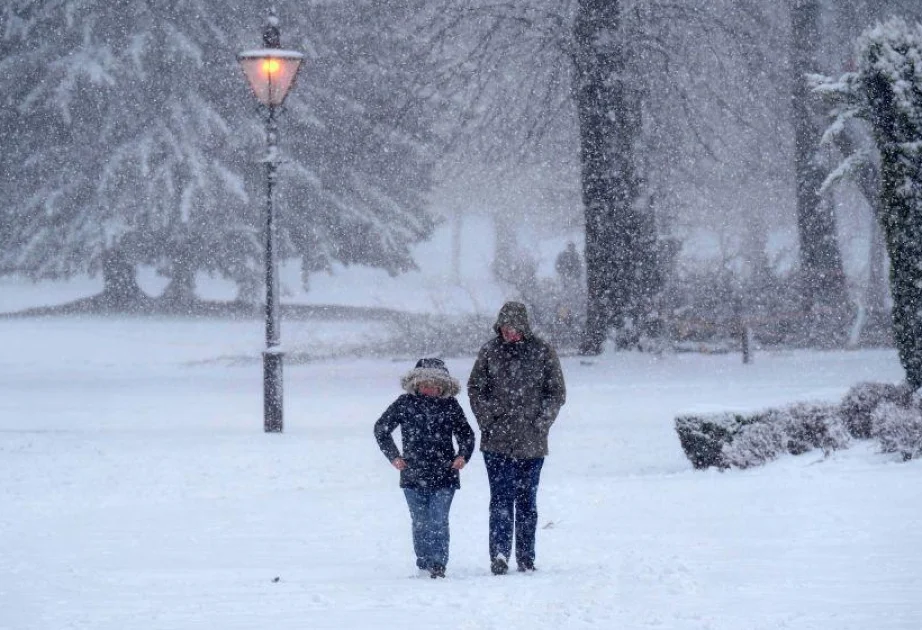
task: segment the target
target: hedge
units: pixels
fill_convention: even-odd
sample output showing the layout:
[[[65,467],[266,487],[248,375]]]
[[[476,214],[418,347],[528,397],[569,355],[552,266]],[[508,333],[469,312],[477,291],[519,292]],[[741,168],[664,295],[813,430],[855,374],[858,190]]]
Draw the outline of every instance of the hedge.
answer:
[[[678,416],[675,420],[675,427],[683,451],[696,469],[717,468],[748,468],[766,463],[785,453],[796,455],[819,449],[827,453],[846,448],[855,440],[877,439],[882,453],[900,453],[905,461],[922,455],[922,400],[906,386],[882,383],[862,383],[851,388],[840,404],[818,403],[798,403],[788,407],[771,409],[749,414],[727,412],[711,414]]]

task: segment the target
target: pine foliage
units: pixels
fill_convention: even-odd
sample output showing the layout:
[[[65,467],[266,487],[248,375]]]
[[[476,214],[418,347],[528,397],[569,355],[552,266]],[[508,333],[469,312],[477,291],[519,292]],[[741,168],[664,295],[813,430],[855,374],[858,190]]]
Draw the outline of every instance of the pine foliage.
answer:
[[[832,136],[841,131],[849,119],[862,118],[870,124],[881,158],[881,219],[891,263],[890,280],[894,303],[893,314],[894,337],[908,382],[914,390],[922,386],[922,313],[917,306],[922,303],[922,24],[911,25],[897,17],[866,31],[859,40],[858,70],[836,78],[814,77],[815,90],[824,95],[833,103],[833,122],[826,136]]]
[[[422,3],[415,0],[362,1],[346,3],[323,3],[290,16],[300,32],[308,35],[298,42],[309,54],[302,85],[290,98],[284,149],[290,163],[283,166],[282,193],[288,199],[289,211],[282,219],[296,254],[305,257],[308,269],[329,269],[334,262],[375,266],[396,274],[417,267],[410,254],[410,246],[431,236],[435,221],[425,207],[435,161],[434,113],[415,90],[416,73],[421,73],[421,45],[412,27]]]
[[[240,50],[258,47],[263,14],[214,0],[111,2],[107,0],[39,0],[8,4],[2,8],[0,80],[5,106],[0,116],[4,139],[3,211],[0,215],[0,271],[14,271],[36,278],[60,278],[101,271],[116,251],[121,265],[155,264],[165,275],[193,277],[196,271],[218,272],[247,286],[260,282],[265,185],[261,160],[265,150],[264,116],[249,91],[234,58]],[[283,256],[306,256],[309,269],[328,268],[335,262],[369,264],[395,273],[414,267],[408,247],[431,234],[434,222],[424,207],[430,172],[430,116],[414,100],[407,69],[416,50],[408,19],[412,6],[396,0],[383,3],[323,3],[306,7],[281,20],[283,45],[306,51],[306,65],[280,119],[280,148],[285,156],[278,201]]]
[[[156,263],[169,258],[178,247],[196,268],[226,270],[232,259],[256,252],[245,189],[238,169],[233,164],[234,126],[230,119],[233,88],[219,77],[232,66],[233,58],[225,59],[229,45],[229,13],[216,13],[204,2],[168,3],[136,3],[114,11],[109,2],[44,2],[21,15],[22,27],[7,79],[18,87],[15,129],[11,130],[11,145],[26,157],[19,164],[16,187],[9,186],[13,230],[6,248],[7,264],[33,277],[55,278],[100,270],[107,251],[116,249],[132,263]]]

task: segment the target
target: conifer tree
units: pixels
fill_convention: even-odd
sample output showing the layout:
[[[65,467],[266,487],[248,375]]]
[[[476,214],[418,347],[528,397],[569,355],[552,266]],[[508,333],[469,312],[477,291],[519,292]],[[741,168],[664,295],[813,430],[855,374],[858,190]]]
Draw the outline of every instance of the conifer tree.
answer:
[[[418,0],[362,0],[346,3],[323,3],[292,14],[289,41],[309,52],[300,85],[289,98],[283,151],[288,159],[280,183],[289,208],[282,218],[295,254],[303,257],[307,272],[330,268],[333,262],[374,266],[395,274],[416,268],[409,247],[431,236],[435,223],[426,206],[435,160],[434,112],[415,90],[416,79],[422,72],[421,42],[414,31],[415,16],[425,2]]]
[[[218,272],[244,285],[259,283],[262,245],[260,217],[264,192],[258,161],[265,147],[264,128],[235,60],[236,53],[257,43],[264,15],[214,0],[108,2],[101,0],[37,0],[4,6],[0,81],[5,100],[16,107],[0,114],[9,173],[0,184],[5,206],[0,234],[0,268],[39,278],[66,278],[79,273],[103,273],[105,302],[121,306],[144,299],[133,277],[137,264],[153,265],[171,280],[165,296],[180,301],[191,299],[196,271]],[[334,261],[375,265],[396,272],[412,267],[409,246],[430,234],[433,224],[424,206],[428,175],[426,112],[415,106],[398,72],[406,66],[390,55],[389,45],[399,42],[411,49],[412,37],[401,38],[392,16],[407,3],[395,1],[369,6],[314,5],[283,20],[283,43],[306,50],[307,66],[284,116],[281,149],[287,158],[281,200],[282,256],[309,256],[327,268]]]
[[[908,383],[914,390],[922,386],[922,274],[922,23],[911,25],[899,18],[894,18],[865,32],[859,40],[858,69],[835,79],[814,76],[815,89],[832,100],[834,120],[826,134],[840,133],[849,119],[859,117],[870,124],[881,159],[880,172],[880,217],[890,259],[890,283],[894,303],[892,315],[894,337]]]

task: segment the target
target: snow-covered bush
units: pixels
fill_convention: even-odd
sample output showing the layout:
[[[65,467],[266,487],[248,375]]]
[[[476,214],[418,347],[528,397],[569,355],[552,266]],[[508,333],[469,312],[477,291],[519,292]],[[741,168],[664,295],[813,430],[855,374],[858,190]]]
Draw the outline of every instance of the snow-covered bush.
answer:
[[[842,417],[840,407],[827,404],[798,403],[786,410],[783,425],[786,438],[785,448],[787,452],[796,455],[820,448],[827,454],[833,451],[847,448],[851,442],[851,437]]]
[[[922,456],[922,394],[913,392],[907,383],[898,384],[866,382],[852,387],[839,404],[801,403],[748,415],[727,412],[697,416],[681,416],[676,419],[675,424],[682,448],[695,468],[746,468],[764,464],[784,453],[798,455],[818,448],[827,453],[849,447],[853,439],[877,439],[883,453],[899,453],[906,460]]]
[[[684,416],[676,419],[676,429],[683,449],[695,468],[717,467],[722,468],[734,467],[743,468],[764,464],[784,453],[798,455],[814,449],[821,449],[827,452],[848,447],[850,438],[836,405],[800,403],[788,408],[767,410],[759,413],[744,415],[731,413],[709,414],[701,416]]]
[[[858,439],[874,439],[878,441],[883,453],[900,453],[907,460],[922,455],[922,401],[918,392],[914,393],[907,383],[896,384],[868,382],[855,385],[845,396],[841,405],[841,413],[850,434]]]
[[[712,466],[722,468],[727,467],[723,454],[723,446],[731,440],[734,433],[738,431],[740,424],[745,418],[739,414],[727,413],[722,414],[709,414],[705,416],[681,416],[675,419],[675,426],[682,447],[688,458],[696,469],[704,469]]]
[[[451,357],[475,355],[482,344],[489,340],[494,334],[492,330],[495,317],[483,315],[465,315],[459,317],[437,316],[408,317],[394,320],[391,325],[392,333],[389,340],[368,349],[368,353],[378,356],[395,356],[419,358],[425,356]]]
[[[742,423],[730,441],[723,445],[723,459],[727,466],[746,468],[764,464],[785,453],[799,455],[820,448],[826,453],[847,447],[851,441],[836,406],[825,404],[798,403],[789,408],[773,409],[752,416]]]
[[[725,467],[747,468],[763,464],[778,457],[785,452],[786,437],[783,424],[764,420],[759,417],[754,421],[742,426],[736,435],[732,436],[730,441],[722,445],[722,461]]]
[[[870,439],[873,435],[873,418],[875,410],[884,403],[901,407],[906,407],[910,405],[911,389],[905,384],[898,384],[871,382],[865,382],[853,386],[845,396],[841,404],[840,413],[850,434],[857,439]]]
[[[905,461],[922,455],[922,412],[917,404],[910,407],[903,407],[890,402],[884,402],[872,412],[872,432],[879,442],[884,453],[900,453]]]

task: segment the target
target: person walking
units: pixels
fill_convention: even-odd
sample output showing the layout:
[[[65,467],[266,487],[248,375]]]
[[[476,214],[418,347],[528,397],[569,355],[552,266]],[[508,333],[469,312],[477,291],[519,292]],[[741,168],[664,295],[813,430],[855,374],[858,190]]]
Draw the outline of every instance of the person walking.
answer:
[[[555,263],[555,269],[560,279],[562,285],[566,286],[578,284],[581,280],[582,276],[582,264],[580,256],[573,241],[569,241],[564,249],[557,257]]]
[[[429,572],[431,578],[444,578],[449,556],[449,512],[455,491],[460,488],[459,472],[469,461],[475,449],[475,435],[456,397],[460,390],[460,383],[450,375],[443,361],[436,358],[419,359],[413,369],[401,378],[401,385],[405,392],[390,405],[374,425],[374,435],[379,447],[392,466],[400,471],[400,482],[411,516],[413,545],[418,569]],[[402,452],[398,449],[391,434],[399,426],[401,430]],[[453,440],[457,440],[457,452]]]
[[[518,571],[535,571],[535,540],[537,524],[537,492],[544,459],[548,452],[548,433],[566,399],[565,383],[559,360],[554,349],[531,331],[526,307],[518,302],[507,302],[502,307],[493,328],[496,335],[481,348],[474,364],[467,386],[471,407],[481,431],[481,443],[490,489],[489,520],[489,551],[492,573],[500,576],[508,571],[514,537]]]
[[[583,282],[583,267],[581,258],[573,241],[569,241],[564,249],[558,256],[555,263],[555,267],[557,274],[556,291],[553,297],[555,302],[554,315],[549,333],[556,344],[563,344],[569,346],[578,345],[581,331],[580,321],[585,318],[585,286]]]

